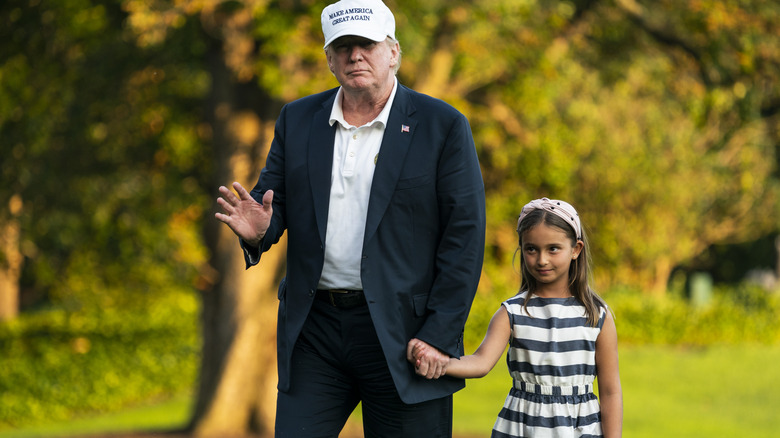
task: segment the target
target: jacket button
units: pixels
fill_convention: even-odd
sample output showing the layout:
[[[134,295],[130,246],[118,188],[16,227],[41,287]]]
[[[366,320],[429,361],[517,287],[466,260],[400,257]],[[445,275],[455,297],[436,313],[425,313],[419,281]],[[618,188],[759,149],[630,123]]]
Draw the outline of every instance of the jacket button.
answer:
[[[315,291],[310,289],[309,294],[310,297],[313,297],[315,295]]]

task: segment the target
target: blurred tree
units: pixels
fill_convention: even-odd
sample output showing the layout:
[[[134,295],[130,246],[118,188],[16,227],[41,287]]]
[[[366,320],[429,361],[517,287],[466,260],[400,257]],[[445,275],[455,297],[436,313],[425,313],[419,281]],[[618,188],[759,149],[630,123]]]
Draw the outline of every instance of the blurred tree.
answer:
[[[257,178],[269,146],[275,120],[283,103],[314,90],[323,90],[335,84],[327,69],[320,41],[319,13],[322,6],[312,1],[258,1],[241,2],[201,1],[182,1],[173,6],[168,2],[124,2],[129,24],[141,48],[169,45],[183,23],[195,23],[201,27],[200,38],[208,48],[202,62],[210,77],[209,91],[204,110],[210,133],[208,158],[214,171],[201,177],[216,200],[216,187],[236,181],[251,186]],[[197,399],[190,427],[193,434],[214,436],[239,435],[249,432],[266,432],[272,428],[275,402],[276,365],[275,344],[276,285],[284,272],[284,242],[264,256],[262,266],[246,272],[237,240],[230,230],[212,217],[215,210],[205,219],[205,240],[210,253],[210,267],[202,271],[203,356]]]
[[[453,62],[451,89],[465,99],[480,149],[488,192],[489,220],[486,270],[508,265],[516,243],[513,218],[528,199],[544,196],[564,198],[578,206],[591,229],[599,286],[629,283],[656,293],[664,292],[672,267],[691,259],[714,241],[745,241],[778,229],[778,179],[777,166],[780,40],[775,24],[780,4],[759,1],[733,2],[682,1],[640,2],[627,1],[497,2],[475,6],[466,16],[479,22],[464,32],[455,32],[456,46],[472,48],[457,52],[464,60]],[[468,88],[458,86],[480,74],[491,77]],[[488,275],[494,284],[501,274]],[[477,74],[468,68],[477,65]]]
[[[182,57],[181,46],[162,47],[158,50],[139,50],[123,29],[125,15],[116,3],[85,0],[52,3],[33,1],[2,3],[0,15],[3,21],[0,49],[0,100],[0,135],[3,139],[0,196],[12,215],[0,214],[3,224],[15,223],[19,233],[14,243],[14,233],[4,232],[3,260],[15,260],[14,251],[24,256],[25,266],[17,271],[17,284],[43,303],[62,305],[72,310],[123,305],[143,305],[172,285],[192,277],[204,253],[192,238],[205,204],[199,194],[198,180],[193,176],[202,174],[198,133],[199,104],[206,89],[203,75],[185,63],[202,58],[197,45],[188,46]]]
[[[0,266],[0,321],[13,319],[19,314],[19,282],[23,260],[20,248],[20,224],[17,216],[21,213],[22,203],[20,196],[13,194],[9,200],[7,213],[0,220]]]

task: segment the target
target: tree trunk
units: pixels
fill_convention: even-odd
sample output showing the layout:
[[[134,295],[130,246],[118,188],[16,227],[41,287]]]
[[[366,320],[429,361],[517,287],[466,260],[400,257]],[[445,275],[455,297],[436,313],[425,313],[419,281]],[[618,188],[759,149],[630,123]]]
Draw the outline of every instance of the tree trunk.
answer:
[[[650,288],[650,294],[657,296],[665,296],[668,288],[669,279],[673,268],[672,261],[670,258],[664,257],[656,260],[654,268],[654,276],[652,284]]]
[[[4,222],[0,221],[0,321],[5,321],[17,318],[19,311],[19,282],[23,261],[23,257],[20,250],[20,225],[16,217],[22,210],[22,201],[18,195],[13,195],[9,203],[9,210],[11,214]]]
[[[277,248],[264,255],[262,264],[248,271],[244,270],[243,259],[235,237],[227,227],[220,224],[224,229],[220,231],[219,244],[213,254],[214,262],[220,272],[220,276],[212,290],[203,293],[203,351],[198,398],[192,422],[192,430],[196,436],[241,436],[248,433],[263,433],[272,431],[275,406],[276,362],[276,298],[274,294],[284,254],[283,248]]]
[[[276,337],[277,285],[285,269],[286,244],[284,240],[263,256],[260,265],[246,271],[238,239],[228,227],[215,219],[212,214],[219,208],[214,201],[214,210],[205,220],[205,239],[211,254],[210,267],[206,268],[207,287],[202,288],[202,321],[203,349],[197,399],[189,429],[195,436],[240,436],[251,433],[266,433],[273,430],[277,376],[276,367]],[[249,189],[256,181],[273,131],[273,121],[263,122],[259,115],[276,106],[272,100],[262,95],[253,81],[239,82],[226,61],[226,56],[220,42],[215,42],[209,62],[212,76],[212,92],[207,111],[211,115],[212,141],[214,149],[214,199],[218,196],[216,188],[237,181]]]
[[[0,225],[0,264],[0,321],[5,321],[13,319],[18,316],[19,308],[19,279],[21,270],[22,258],[19,248],[19,225],[17,221],[13,219]]]

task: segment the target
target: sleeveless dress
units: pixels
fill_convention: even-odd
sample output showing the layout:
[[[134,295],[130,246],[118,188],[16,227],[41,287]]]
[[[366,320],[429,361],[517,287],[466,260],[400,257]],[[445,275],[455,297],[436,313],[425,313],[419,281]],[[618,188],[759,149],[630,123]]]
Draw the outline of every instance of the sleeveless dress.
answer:
[[[499,414],[491,436],[495,438],[522,437],[602,437],[600,406],[592,389],[596,374],[595,344],[606,317],[606,309],[601,307],[597,327],[588,325],[585,315],[585,307],[575,298],[543,298],[533,295],[529,301],[526,314],[523,304],[527,292],[523,292],[502,303],[508,313],[512,329],[512,337],[507,356],[507,362],[513,385]]]

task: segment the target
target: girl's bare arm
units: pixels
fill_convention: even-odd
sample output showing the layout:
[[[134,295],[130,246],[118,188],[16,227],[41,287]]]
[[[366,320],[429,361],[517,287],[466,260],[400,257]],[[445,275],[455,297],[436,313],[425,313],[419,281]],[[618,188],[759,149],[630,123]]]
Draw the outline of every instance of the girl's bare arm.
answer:
[[[462,378],[476,378],[485,376],[495,365],[503,354],[507,346],[511,336],[511,327],[508,315],[506,310],[502,305],[493,316],[489,324],[485,337],[475,352],[471,355],[464,356],[460,358],[451,358],[446,370],[446,374],[450,376]]]
[[[596,358],[598,388],[602,417],[602,426],[605,438],[617,438],[622,436],[623,406],[623,399],[619,373],[618,346],[616,329],[612,314],[608,311],[604,324],[596,342]]]

